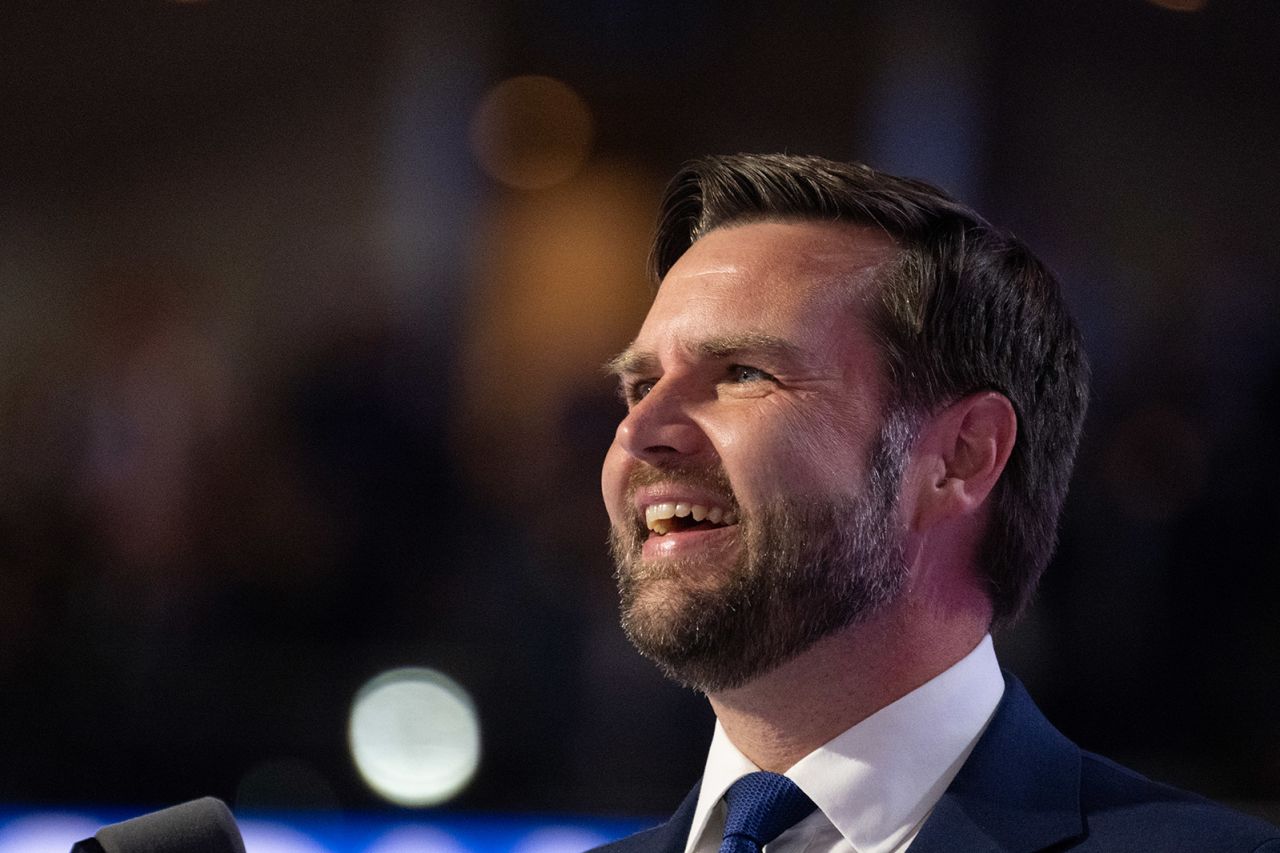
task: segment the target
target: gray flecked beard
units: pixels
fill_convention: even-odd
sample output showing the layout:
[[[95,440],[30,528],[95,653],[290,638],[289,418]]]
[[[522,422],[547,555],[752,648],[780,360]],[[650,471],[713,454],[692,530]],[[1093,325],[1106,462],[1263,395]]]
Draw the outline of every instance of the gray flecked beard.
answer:
[[[737,559],[712,586],[694,581],[706,574],[694,560],[643,561],[641,548],[649,530],[640,524],[611,529],[610,540],[620,595],[622,627],[633,645],[677,683],[708,693],[740,687],[809,649],[817,641],[865,619],[895,600],[907,582],[903,529],[896,512],[900,485],[914,431],[905,418],[889,414],[872,448],[868,477],[861,492],[852,496],[780,499],[745,514],[733,499],[723,472],[651,469],[633,478],[632,489],[646,482],[697,482],[727,496],[729,507],[739,513]],[[672,590],[657,601],[644,592],[654,583],[669,583]]]

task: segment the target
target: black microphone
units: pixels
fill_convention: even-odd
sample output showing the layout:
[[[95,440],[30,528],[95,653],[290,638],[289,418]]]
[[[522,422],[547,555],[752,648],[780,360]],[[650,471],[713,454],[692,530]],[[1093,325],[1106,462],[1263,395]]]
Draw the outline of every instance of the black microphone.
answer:
[[[243,841],[231,811],[220,799],[205,797],[100,828],[93,837],[81,840],[72,847],[70,853],[245,853]]]

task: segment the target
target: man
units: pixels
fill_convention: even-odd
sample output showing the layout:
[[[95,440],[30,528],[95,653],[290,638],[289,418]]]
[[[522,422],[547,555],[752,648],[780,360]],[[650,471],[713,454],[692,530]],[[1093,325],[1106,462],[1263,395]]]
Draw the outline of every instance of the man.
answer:
[[[1047,723],[1015,680],[1000,675],[988,632],[1023,611],[1051,554],[1088,397],[1088,365],[1053,275],[1017,240],[927,184],[816,158],[743,155],[696,160],[674,179],[664,200],[651,263],[659,288],[639,335],[613,362],[628,409],[604,464],[603,481],[627,636],[673,678],[706,694],[718,718],[703,779],[667,824],[604,848],[612,853],[756,853],[767,843],[771,853],[1008,850],[1280,851],[1280,831],[1138,776],[1074,746]]]

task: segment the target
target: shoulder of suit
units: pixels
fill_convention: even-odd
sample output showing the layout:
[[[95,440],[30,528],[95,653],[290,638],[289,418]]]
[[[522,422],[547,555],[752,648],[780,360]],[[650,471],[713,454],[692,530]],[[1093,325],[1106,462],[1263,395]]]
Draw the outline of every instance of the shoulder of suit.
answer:
[[[641,831],[595,848],[587,853],[639,853],[661,849],[666,846],[663,842],[662,833],[666,825],[662,825]]]
[[[1088,826],[1087,836],[1100,843],[1097,849],[1183,851],[1240,851],[1244,853],[1280,853],[1280,829],[1260,819],[1237,812],[1195,794],[1153,781],[1134,771],[1096,754],[1081,751],[1081,808]]]
[[[700,785],[700,780],[686,796],[670,819],[653,827],[596,848],[588,853],[682,853],[691,825]]]

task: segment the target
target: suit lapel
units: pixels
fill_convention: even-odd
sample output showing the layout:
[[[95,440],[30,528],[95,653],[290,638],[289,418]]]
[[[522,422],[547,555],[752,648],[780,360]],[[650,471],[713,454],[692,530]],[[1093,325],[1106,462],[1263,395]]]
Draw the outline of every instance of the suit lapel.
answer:
[[[1044,718],[1019,682],[1006,672],[1006,691],[993,719],[963,767],[940,800],[910,848],[910,853],[943,853],[947,851],[1036,851],[1084,833],[1080,807],[1080,751]]]
[[[635,834],[598,848],[590,853],[683,853],[686,844],[697,802],[700,786],[699,782],[686,797],[669,820],[651,829]]]

